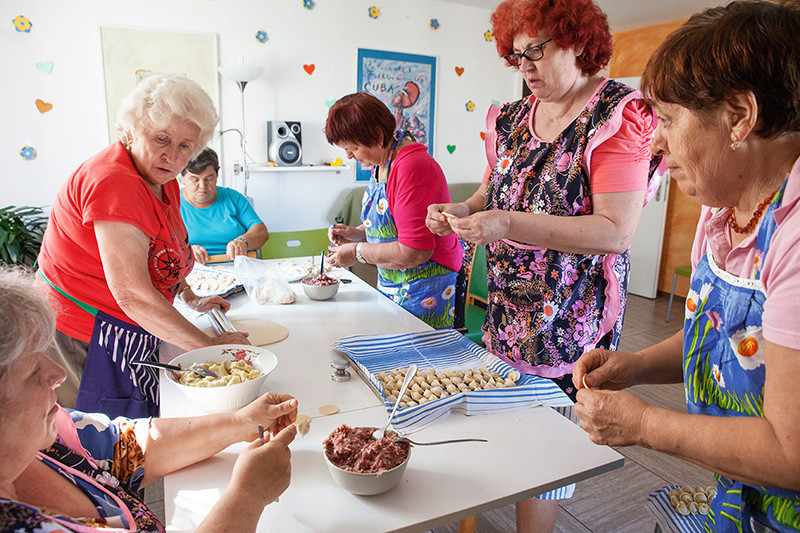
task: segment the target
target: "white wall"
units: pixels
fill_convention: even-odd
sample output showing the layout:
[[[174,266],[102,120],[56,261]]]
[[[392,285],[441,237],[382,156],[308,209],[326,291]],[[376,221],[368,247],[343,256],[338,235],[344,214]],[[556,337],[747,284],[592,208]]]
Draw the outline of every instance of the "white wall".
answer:
[[[427,55],[438,57],[434,156],[451,182],[479,181],[485,164],[481,134],[487,109],[492,100],[504,102],[519,97],[520,79],[497,58],[494,43],[485,41],[483,35],[489,27],[490,10],[431,0],[317,0],[314,10],[304,10],[302,0],[75,0],[66,3],[42,0],[1,0],[0,7],[0,64],[4,73],[0,101],[4,127],[0,135],[0,204],[49,206],[62,183],[81,162],[108,144],[106,110],[99,26],[116,26],[182,32],[212,32],[217,34],[219,64],[234,64],[244,55],[246,63],[266,68],[266,73],[246,86],[245,97],[248,151],[258,163],[267,160],[265,121],[272,119],[303,121],[304,162],[317,164],[345,154],[327,144],[321,130],[328,110],[326,102],[355,91],[357,48],[367,48]],[[352,170],[338,175],[331,172],[267,173],[252,172],[248,191],[272,232],[328,226],[348,189],[358,186]],[[241,124],[240,92],[234,82],[219,78],[222,128],[238,128]],[[223,172],[231,181],[233,161],[240,158],[238,136],[232,132],[222,138]],[[30,33],[18,33],[9,22],[20,14],[29,18],[33,25]],[[25,145],[35,146],[39,157],[25,162],[17,153]],[[49,76],[36,69],[35,64],[50,59],[55,65]],[[33,104],[37,98],[53,104],[53,110],[41,114]],[[262,45],[254,37],[258,29],[268,32],[269,41]],[[371,20],[367,9],[376,4],[382,16]],[[428,25],[431,18],[438,18],[441,27],[434,32]],[[305,73],[303,63],[317,66],[312,76]],[[465,102],[474,101],[475,112],[466,112]],[[466,69],[460,78],[454,71],[457,65]],[[457,146],[451,156],[446,145]]]

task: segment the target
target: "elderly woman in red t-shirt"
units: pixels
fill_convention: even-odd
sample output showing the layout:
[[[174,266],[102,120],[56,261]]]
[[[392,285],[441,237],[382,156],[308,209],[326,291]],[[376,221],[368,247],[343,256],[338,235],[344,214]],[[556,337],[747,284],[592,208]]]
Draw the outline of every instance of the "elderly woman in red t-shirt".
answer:
[[[463,251],[455,235],[439,236],[432,234],[424,224],[429,203],[450,202],[449,190],[442,169],[428,153],[426,148],[405,131],[395,131],[395,117],[379,99],[367,93],[362,92],[344,96],[331,107],[325,129],[328,142],[344,149],[348,157],[373,168],[373,175],[365,192],[361,217],[363,224],[355,228],[340,223],[329,229],[329,236],[333,245],[328,262],[335,266],[348,267],[358,262],[378,265],[378,290],[434,328],[453,327],[456,277],[462,262]]]
[[[171,305],[176,295],[196,311],[208,311],[215,306],[227,311],[229,304],[219,297],[198,298],[184,281],[194,262],[185,227],[180,216],[180,193],[176,178],[192,156],[200,152],[213,134],[218,118],[210,97],[193,81],[178,76],[154,76],[145,79],[123,100],[116,124],[118,141],[84,162],[60,190],[54,202],[38,261],[41,278],[46,282],[58,313],[55,344],[48,354],[67,370],[67,381],[58,391],[60,404],[87,412],[102,412],[112,416],[144,417],[158,414],[158,371],[133,364],[136,360],[156,360],[160,339],[189,350],[215,344],[248,343],[242,333],[227,333],[212,338],[190,323]]]

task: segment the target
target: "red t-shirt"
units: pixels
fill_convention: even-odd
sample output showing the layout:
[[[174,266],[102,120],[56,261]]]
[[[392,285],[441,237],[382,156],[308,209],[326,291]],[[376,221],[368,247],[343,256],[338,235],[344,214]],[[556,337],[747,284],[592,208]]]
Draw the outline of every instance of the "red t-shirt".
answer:
[[[109,315],[136,324],[120,308],[108,287],[93,227],[94,221],[116,221],[134,225],[149,237],[148,268],[153,285],[166,299],[172,302],[179,283],[190,271],[194,262],[185,227],[180,216],[180,192],[176,179],[163,185],[163,200],[157,199],[137,171],[126,149],[118,141],[87,160],[74,172],[59,192],[54,202],[38,259],[40,269],[49,281],[74,298]],[[48,285],[57,313],[57,329],[73,338],[89,342],[95,318]]]
[[[400,150],[392,163],[389,177],[387,181],[387,195],[390,207],[397,229],[399,242],[408,247],[420,250],[433,250],[432,260],[455,271],[461,268],[463,251],[455,235],[439,236],[432,233],[425,224],[428,205],[436,203],[449,203],[451,199],[445,176],[439,165],[427,152],[427,148],[423,144],[415,143]]]

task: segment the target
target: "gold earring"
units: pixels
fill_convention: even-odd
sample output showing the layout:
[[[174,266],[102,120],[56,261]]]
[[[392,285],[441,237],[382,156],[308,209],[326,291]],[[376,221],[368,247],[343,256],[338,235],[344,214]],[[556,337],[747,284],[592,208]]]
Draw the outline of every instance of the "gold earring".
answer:
[[[730,144],[730,146],[732,151],[736,151],[739,147],[740,145],[739,141],[735,140]]]

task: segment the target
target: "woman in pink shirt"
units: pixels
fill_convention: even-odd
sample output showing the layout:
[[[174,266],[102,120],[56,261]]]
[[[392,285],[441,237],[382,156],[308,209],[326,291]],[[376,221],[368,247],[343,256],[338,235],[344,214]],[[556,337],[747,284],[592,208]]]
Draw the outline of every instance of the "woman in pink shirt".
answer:
[[[571,371],[579,356],[596,347],[617,348],[622,327],[630,265],[629,250],[650,185],[655,185],[653,157],[648,150],[655,119],[637,91],[598,74],[611,58],[611,36],[605,15],[592,0],[572,0],[554,3],[525,0],[505,0],[494,11],[491,22],[498,52],[508,65],[520,72],[532,96],[490,109],[487,119],[486,150],[489,164],[483,184],[469,200],[458,204],[436,204],[429,207],[427,226],[440,236],[454,233],[464,240],[487,246],[488,301],[483,339],[488,349],[522,372],[552,379],[574,400]],[[569,489],[517,504],[517,531],[552,531],[558,507],[554,500],[569,496]]]
[[[439,236],[430,232],[424,223],[429,203],[450,202],[449,190],[442,170],[427,151],[427,147],[419,143],[406,131],[395,131],[395,118],[386,106],[375,96],[363,92],[344,96],[330,108],[325,130],[328,142],[344,149],[349,157],[373,168],[373,175],[365,192],[361,217],[363,224],[354,228],[339,223],[328,230],[332,245],[329,261],[333,266],[348,267],[358,262],[376,264],[378,268],[378,290],[434,328],[440,329],[453,327],[456,277],[462,262],[463,250],[455,235]]]
[[[587,387],[578,392],[575,412],[593,441],[614,446],[639,445],[689,460],[716,473],[717,494],[707,510],[706,530],[733,532],[800,530],[800,401],[796,379],[800,372],[800,275],[800,51],[800,8],[749,0],[707,10],[694,16],[666,39],[648,62],[641,87],[652,100],[659,119],[651,150],[661,155],[680,189],[704,205],[694,244],[691,289],[687,298],[683,332],[635,354],[598,350],[585,354],[574,367],[573,384]],[[622,389],[636,384],[679,382],[682,378],[686,392],[688,414],[654,407]]]

